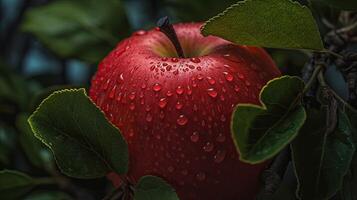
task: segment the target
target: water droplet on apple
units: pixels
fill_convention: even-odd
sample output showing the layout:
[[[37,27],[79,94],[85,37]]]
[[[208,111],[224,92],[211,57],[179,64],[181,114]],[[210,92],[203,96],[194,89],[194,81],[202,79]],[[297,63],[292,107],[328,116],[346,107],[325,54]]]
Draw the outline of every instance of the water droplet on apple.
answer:
[[[153,85],[153,89],[155,92],[159,92],[162,88],[162,86],[158,83],[156,83]]]
[[[238,78],[241,79],[245,79],[245,77],[242,73],[238,73]]]
[[[203,78],[204,78],[202,74],[198,74],[197,77],[198,80],[203,80]]]
[[[199,138],[199,134],[196,130],[195,133],[194,131],[190,137],[190,140],[193,142],[198,142]]]
[[[134,103],[130,103],[129,106],[130,111],[131,110],[135,110],[135,104]]]
[[[223,113],[220,117],[220,120],[223,122],[227,121],[226,120],[226,118],[224,114]]]
[[[138,36],[141,36],[146,34],[147,32],[144,30],[139,30],[134,33],[134,34]]]
[[[147,113],[146,117],[146,121],[149,122],[153,121],[152,120],[152,115],[149,113]]]
[[[208,89],[207,90],[207,94],[213,98],[216,98],[218,94],[217,91],[214,90],[214,88],[210,88]]]
[[[178,101],[175,106],[176,109],[179,110],[183,108],[183,104],[179,101]]]
[[[176,93],[180,95],[184,93],[184,90],[182,86],[178,86],[176,89]]]
[[[207,80],[209,84],[214,85],[216,83],[215,79],[211,77],[207,77]]]
[[[182,126],[187,124],[188,120],[184,115],[180,115],[177,120],[177,124]]]
[[[111,90],[109,94],[109,98],[112,99],[114,98],[116,89],[116,86],[114,86]]]
[[[199,172],[198,174],[197,172],[196,179],[200,181],[204,181],[206,178],[206,174],[203,172]]]
[[[160,108],[164,108],[167,104],[167,99],[166,98],[162,98],[160,99],[158,104]]]
[[[223,72],[224,75],[226,80],[230,82],[233,81],[234,78],[233,75],[228,72]]]
[[[221,143],[225,141],[226,138],[224,134],[220,133],[219,134],[216,139],[217,142],[221,142]]]
[[[200,63],[200,59],[198,58],[190,58],[190,62],[191,61],[195,63]]]
[[[219,163],[220,163],[225,159],[226,151],[224,150],[218,150],[214,156],[214,162]]]
[[[168,97],[171,97],[173,94],[169,89],[166,94]]]
[[[178,62],[180,60],[177,58],[171,58],[171,61],[174,62]]]
[[[136,96],[136,93],[135,92],[131,92],[128,97],[129,97],[130,100],[134,100]]]
[[[174,170],[174,167],[173,166],[170,166],[169,165],[168,170],[171,174]]]
[[[207,152],[211,152],[213,150],[214,146],[212,143],[208,142],[204,145],[203,150]]]

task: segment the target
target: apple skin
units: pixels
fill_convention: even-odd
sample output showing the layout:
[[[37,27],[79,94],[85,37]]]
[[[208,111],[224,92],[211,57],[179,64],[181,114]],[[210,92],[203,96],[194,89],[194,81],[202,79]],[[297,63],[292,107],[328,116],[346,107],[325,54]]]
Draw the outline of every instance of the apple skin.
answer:
[[[230,121],[234,107],[239,103],[247,103],[260,104],[258,96],[263,85],[273,78],[280,76],[280,72],[268,54],[261,48],[234,45],[230,42],[214,36],[203,37],[200,32],[201,23],[184,23],[173,25],[186,56],[192,58],[174,58],[175,52],[174,47],[167,37],[156,28],[149,31],[139,31],[123,41],[100,63],[97,73],[93,78],[90,90],[90,97],[105,113],[109,120],[120,129],[128,144],[130,157],[129,171],[127,175],[128,179],[135,183],[143,175],[155,175],[163,178],[175,188],[181,200],[253,200],[259,188],[259,176],[262,170],[267,166],[267,162],[262,164],[252,165],[241,162],[231,136]],[[112,173],[108,177],[115,185],[119,187],[120,177]]]

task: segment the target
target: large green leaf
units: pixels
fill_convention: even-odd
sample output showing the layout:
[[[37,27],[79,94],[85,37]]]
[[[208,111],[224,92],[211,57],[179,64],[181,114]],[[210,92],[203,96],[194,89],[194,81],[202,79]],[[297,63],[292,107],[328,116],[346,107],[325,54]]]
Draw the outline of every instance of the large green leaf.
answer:
[[[29,192],[36,185],[36,181],[27,175],[20,172],[8,170],[2,170],[4,171],[0,171],[0,198],[3,200],[12,200],[20,199],[20,197]]]
[[[321,110],[312,109],[308,110],[308,117],[305,124],[301,130],[299,136],[292,142],[292,155],[299,184],[298,195],[304,200],[322,200],[331,198],[341,187],[343,179],[347,172],[348,171],[355,148],[351,134],[352,130],[351,125],[345,113],[340,110],[338,114],[338,124],[336,128],[333,132],[328,134],[326,130],[326,121],[327,109],[324,105]]]
[[[249,104],[238,104],[233,114],[232,123],[232,132],[234,141],[240,154],[240,159],[245,162],[252,163],[257,163],[262,162],[272,157],[288,144],[297,134],[304,122],[306,117],[306,114],[304,109],[300,102],[301,93],[304,87],[303,81],[299,77],[285,76],[271,80],[262,90],[260,96],[261,106]]]
[[[26,13],[24,21],[22,25],[22,29],[33,34],[49,48],[58,55],[65,58],[70,57],[78,58],[93,63],[100,61],[116,44],[123,36],[128,34],[128,22],[123,8],[119,0],[108,0],[104,1],[92,0],[78,0],[74,1],[68,0],[58,0],[43,6],[34,8]]]
[[[165,200],[179,200],[179,199],[174,189],[167,183],[162,179],[158,177],[152,176],[143,176],[139,181],[135,189],[134,194],[134,199],[137,200],[156,200],[160,199]]]
[[[20,132],[19,138],[20,142],[21,145],[27,157],[32,164],[38,168],[49,169],[53,167],[53,158],[51,153],[47,147],[39,140],[35,137],[28,122],[29,115],[24,113],[18,115],[16,123],[17,128]]]
[[[239,44],[244,45],[258,46],[274,48],[295,49],[305,49],[322,50],[324,49],[318,28],[309,9],[301,5],[297,2],[293,2],[289,0],[247,0],[238,3],[230,7],[222,13],[208,20],[201,30],[204,35],[215,35]]]
[[[357,1],[355,0],[313,0],[320,3],[324,3],[333,7],[335,7],[344,10],[357,10]]]
[[[128,169],[128,153],[127,144],[117,128],[105,119],[104,113],[99,110],[86,94],[85,89],[73,89],[71,90],[62,90],[54,93],[44,100],[38,108],[29,119],[30,124],[35,135],[37,137],[52,150],[58,165],[62,172],[70,176],[80,178],[94,178],[104,176],[110,171],[114,171],[120,174],[126,173]]]

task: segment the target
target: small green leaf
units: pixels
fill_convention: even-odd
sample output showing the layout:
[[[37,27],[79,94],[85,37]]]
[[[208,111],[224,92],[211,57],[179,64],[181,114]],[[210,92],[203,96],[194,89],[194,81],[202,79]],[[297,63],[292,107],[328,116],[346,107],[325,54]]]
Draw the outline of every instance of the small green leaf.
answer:
[[[162,179],[158,177],[152,176],[143,176],[139,181],[135,189],[134,194],[134,199],[137,200],[156,200],[160,199],[165,200],[179,200],[179,199],[174,189],[167,183]]]
[[[54,93],[44,100],[35,112],[30,116],[29,121],[32,129],[36,136],[53,151],[56,160],[59,167],[63,173],[69,176],[79,178],[92,178],[101,177],[114,170],[117,174],[123,174],[127,172],[128,168],[128,153],[127,144],[117,128],[113,125],[105,118],[104,113],[99,110],[86,94],[85,89],[73,89],[71,90],[62,90]]]
[[[29,116],[28,114],[20,114],[17,118],[16,124],[17,128],[21,133],[19,137],[20,141],[20,143],[27,157],[32,164],[37,167],[45,169],[49,169],[54,166],[53,165],[53,158],[51,153],[47,147],[39,140],[35,137],[27,120],[28,120]]]
[[[0,171],[0,196],[2,200],[13,200],[20,199],[20,197],[24,195],[30,191],[36,184],[35,180],[23,173],[17,171],[7,170],[2,170],[4,171]]]
[[[128,22],[122,5],[119,0],[106,0],[105,2],[94,0],[78,0],[74,1],[64,0],[58,0],[42,6],[33,8],[26,13],[24,21],[22,25],[22,30],[33,34],[51,50],[63,58],[78,58],[91,63],[98,63],[109,51],[115,47],[116,43],[128,33]]]
[[[308,110],[308,117],[298,136],[292,143],[292,155],[299,184],[298,195],[303,199],[330,199],[341,187],[343,178],[348,171],[355,148],[353,142],[351,125],[345,113],[340,110],[338,114],[338,124],[334,132],[326,135],[326,121],[327,109],[325,105],[321,110],[312,109]]]
[[[355,0],[313,0],[320,3],[324,3],[333,7],[338,8],[344,10],[357,10],[357,1]]]
[[[234,141],[240,154],[240,159],[245,162],[254,164],[262,162],[272,157],[282,149],[294,138],[305,121],[306,115],[304,108],[300,103],[300,98],[304,85],[303,81],[298,77],[284,76],[271,80],[262,90],[260,96],[261,106],[249,104],[238,104],[235,111],[233,112],[232,125],[232,132]]]
[[[35,192],[27,196],[24,200],[71,200],[74,199],[67,194],[62,192],[54,191],[42,191],[38,192]]]
[[[317,25],[309,9],[301,5],[297,2],[293,2],[289,0],[246,0],[233,5],[220,14],[208,20],[202,29],[203,35],[215,35],[236,43],[243,45],[257,46],[274,48],[295,49],[302,49],[323,50],[324,48]]]

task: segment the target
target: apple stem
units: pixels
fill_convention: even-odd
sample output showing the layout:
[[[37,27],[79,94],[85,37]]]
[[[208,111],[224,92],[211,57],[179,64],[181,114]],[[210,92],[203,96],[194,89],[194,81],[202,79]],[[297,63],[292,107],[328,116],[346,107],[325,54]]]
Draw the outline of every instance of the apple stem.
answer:
[[[178,55],[181,58],[185,58],[182,47],[179,41],[176,33],[173,26],[170,22],[168,17],[166,16],[161,18],[160,18],[157,23],[157,25],[160,29],[160,31],[166,35],[170,40],[174,46]]]

